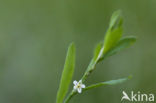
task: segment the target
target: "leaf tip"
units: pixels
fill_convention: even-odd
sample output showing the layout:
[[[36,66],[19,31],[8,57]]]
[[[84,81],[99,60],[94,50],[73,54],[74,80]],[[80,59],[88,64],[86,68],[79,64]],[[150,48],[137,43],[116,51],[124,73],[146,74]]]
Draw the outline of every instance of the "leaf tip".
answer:
[[[75,45],[74,41],[73,43],[72,41],[69,46],[72,47],[76,46]]]
[[[71,50],[75,52],[75,43],[73,42],[71,42],[68,49],[71,48]]]

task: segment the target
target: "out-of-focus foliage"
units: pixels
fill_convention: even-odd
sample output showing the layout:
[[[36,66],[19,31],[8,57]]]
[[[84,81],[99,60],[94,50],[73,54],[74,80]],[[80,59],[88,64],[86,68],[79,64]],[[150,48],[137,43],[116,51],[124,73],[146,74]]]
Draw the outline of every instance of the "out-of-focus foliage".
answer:
[[[137,37],[137,43],[132,47],[113,56],[105,61],[100,63],[97,67],[96,72],[92,74],[92,77],[89,77],[86,85],[94,83],[98,81],[101,82],[127,76],[132,73],[133,79],[126,83],[118,86],[99,88],[86,92],[71,100],[71,103],[120,103],[123,89],[128,92],[132,90],[135,91],[139,91],[145,93],[155,93],[156,88],[156,84],[153,80],[156,76],[155,62],[156,58],[156,50],[155,46],[156,42],[156,28],[156,12],[155,14],[156,6],[156,0],[128,0],[130,1],[122,0],[79,0],[75,1],[71,0],[66,1],[52,0],[28,0],[24,1],[20,0],[1,0],[0,3],[0,61],[0,103],[54,103],[59,85],[67,47],[70,42],[75,41],[77,51],[76,68],[74,79],[77,80],[81,77],[92,57],[93,45],[96,45],[102,38],[109,24],[110,17],[113,11],[120,9],[124,15],[124,22],[123,26],[124,30],[123,35],[133,35]]]

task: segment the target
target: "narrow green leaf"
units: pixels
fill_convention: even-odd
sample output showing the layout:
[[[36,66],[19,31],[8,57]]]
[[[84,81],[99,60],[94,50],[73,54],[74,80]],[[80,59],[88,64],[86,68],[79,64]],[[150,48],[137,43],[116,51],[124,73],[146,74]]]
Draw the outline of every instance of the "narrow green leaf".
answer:
[[[63,73],[62,71],[62,76],[61,78],[59,90],[58,90],[56,103],[63,103],[63,101],[68,91],[69,86],[72,79],[73,74],[75,65],[75,46],[72,42],[72,44],[69,45],[71,46],[69,46],[67,54],[65,63]]]
[[[123,23],[123,18],[121,16],[121,12],[119,11],[117,11],[113,13],[111,18],[110,21],[109,27],[106,33],[106,35],[104,39],[104,54],[110,50],[115,44],[116,46],[116,44],[120,39],[122,35],[123,31],[122,25]]]
[[[122,31],[122,27],[120,27],[113,30],[114,31],[109,30],[106,35],[104,41],[104,54],[108,51],[115,45],[116,45],[116,44],[120,39],[122,35],[123,29]]]
[[[84,91],[87,90],[95,88],[106,85],[114,85],[122,83],[132,78],[132,76],[129,76],[129,77],[115,80],[112,80],[108,81],[95,84],[92,85],[85,88]]]
[[[129,37],[131,36],[123,38],[114,46],[116,47],[114,47],[104,55],[104,58],[112,55],[115,54],[120,51],[126,48],[127,48],[136,42],[136,37],[131,37],[133,36]]]

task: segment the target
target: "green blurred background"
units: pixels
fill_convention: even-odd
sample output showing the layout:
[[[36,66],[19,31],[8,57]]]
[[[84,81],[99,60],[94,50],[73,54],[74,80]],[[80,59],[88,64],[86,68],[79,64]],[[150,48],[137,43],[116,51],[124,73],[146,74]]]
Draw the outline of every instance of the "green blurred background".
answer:
[[[75,80],[79,80],[83,74],[92,56],[95,45],[100,41],[102,41],[108,25],[111,14],[116,10],[121,9],[124,17],[124,36],[133,35],[138,37],[137,41],[135,45],[107,59],[98,65],[96,71],[87,79],[86,85],[98,82],[125,77],[131,74],[133,75],[133,79],[128,82],[119,85],[102,87],[85,92],[83,94],[75,96],[71,101],[71,103],[120,103],[123,89],[124,90],[129,93],[133,90],[135,92],[139,91],[142,93],[156,93],[156,84],[155,80],[156,76],[156,26],[156,0],[1,0],[0,3],[0,103],[55,103],[56,95],[66,55],[67,47],[73,40],[76,45],[76,65],[75,74],[73,78]]]

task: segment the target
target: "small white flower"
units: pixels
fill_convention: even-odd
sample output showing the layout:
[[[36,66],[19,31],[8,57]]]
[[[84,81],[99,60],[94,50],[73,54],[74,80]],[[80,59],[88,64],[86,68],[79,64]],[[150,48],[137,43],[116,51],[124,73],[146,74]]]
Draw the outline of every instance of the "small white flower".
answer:
[[[82,92],[82,88],[85,88],[85,86],[86,85],[82,84],[82,80],[81,79],[78,83],[75,79],[75,81],[73,81],[74,86],[74,90],[77,90],[79,94],[80,93]]]

